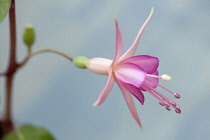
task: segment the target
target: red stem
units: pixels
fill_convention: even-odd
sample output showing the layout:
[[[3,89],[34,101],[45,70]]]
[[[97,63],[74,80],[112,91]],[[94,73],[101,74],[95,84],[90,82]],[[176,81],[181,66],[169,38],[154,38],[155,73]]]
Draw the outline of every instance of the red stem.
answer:
[[[14,78],[13,74],[9,74],[8,76],[7,74],[5,86],[6,90],[5,108],[4,112],[3,127],[3,133],[6,134],[11,131],[14,130],[14,126],[11,113],[12,109],[12,99],[11,101],[12,97],[12,93],[13,81],[13,76]]]
[[[10,58],[9,62],[8,71],[6,72],[10,73],[14,73],[16,66],[16,24],[15,9],[15,0],[11,0],[11,5],[9,13],[9,17],[10,29]]]
[[[5,77],[6,77],[5,88],[6,91],[4,92],[6,93],[5,98],[5,105],[3,123],[3,136],[14,129],[14,125],[12,119],[11,110],[12,112],[12,101],[11,103],[12,97],[12,91],[14,75],[17,69],[16,54],[16,23],[15,6],[15,0],[11,0],[11,6],[9,12],[9,18],[10,36],[10,51],[9,62]]]

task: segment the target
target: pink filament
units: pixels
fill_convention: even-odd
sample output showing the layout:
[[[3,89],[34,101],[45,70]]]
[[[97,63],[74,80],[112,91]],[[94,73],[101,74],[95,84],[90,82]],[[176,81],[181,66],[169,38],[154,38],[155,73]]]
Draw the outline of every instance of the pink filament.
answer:
[[[145,88],[144,89],[157,99],[159,101],[160,105],[162,105],[166,106],[167,111],[168,110],[171,110],[170,107],[171,106],[176,109],[175,110],[179,115],[181,112],[181,111],[178,105],[176,105],[176,103],[170,100],[165,96],[163,95],[155,89],[150,86],[146,83],[143,84],[147,87]],[[158,97],[160,97],[165,101],[163,101]],[[162,87],[165,89],[167,88]],[[155,93],[158,95],[153,94]],[[166,103],[163,102],[166,101]]]
[[[164,101],[163,101],[156,95],[150,90],[146,88],[144,89],[148,92],[158,100],[161,105],[162,105],[162,102],[164,106],[165,105]]]
[[[174,95],[176,94],[166,88],[158,84],[157,85],[170,93]]]

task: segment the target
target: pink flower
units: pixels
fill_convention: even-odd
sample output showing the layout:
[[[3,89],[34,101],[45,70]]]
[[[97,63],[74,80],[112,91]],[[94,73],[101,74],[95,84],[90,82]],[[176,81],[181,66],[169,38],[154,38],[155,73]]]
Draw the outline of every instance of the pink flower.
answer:
[[[153,12],[153,7],[149,16],[141,28],[132,46],[121,56],[123,43],[121,34],[119,29],[117,20],[115,20],[116,28],[116,51],[113,60],[102,58],[94,58],[89,60],[86,65],[89,70],[95,73],[104,75],[108,75],[108,80],[106,85],[99,97],[97,101],[92,105],[96,106],[102,104],[105,100],[110,92],[114,84],[114,80],[117,83],[122,93],[130,111],[135,120],[141,128],[142,126],[136,110],[132,96],[136,97],[143,106],[145,100],[142,91],[145,91],[149,93],[157,99],[161,105],[166,107],[166,109],[170,110],[170,106],[174,107],[177,113],[181,113],[180,107],[174,102],[168,99],[155,89],[158,86],[173,94],[176,98],[180,97],[178,93],[174,93],[169,90],[158,84],[160,78],[166,81],[172,79],[167,75],[158,76],[158,72],[157,70],[159,63],[159,61],[157,57],[146,55],[141,55],[133,56],[135,52],[141,36],[147,24],[152,16]]]

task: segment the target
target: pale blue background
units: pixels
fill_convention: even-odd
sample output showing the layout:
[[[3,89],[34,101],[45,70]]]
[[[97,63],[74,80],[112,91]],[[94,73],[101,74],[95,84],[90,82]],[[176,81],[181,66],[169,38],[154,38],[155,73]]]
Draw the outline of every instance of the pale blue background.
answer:
[[[92,107],[92,104],[97,98],[106,83],[107,77],[94,74],[86,70],[77,69],[72,63],[56,55],[48,54],[38,56],[31,59],[30,63],[16,74],[14,100],[14,117],[18,126],[26,122],[45,127],[49,129],[57,139],[62,140],[126,140],[130,139],[134,140],[138,139],[145,140],[185,140],[189,139],[194,140],[209,140],[210,138],[210,64],[210,41],[209,39],[210,31],[209,0],[106,0],[102,1],[88,0],[44,0],[23,0],[17,2],[17,9],[18,60],[21,61],[24,57],[26,53],[21,37],[23,29],[25,24],[30,23],[34,25],[36,29],[37,38],[33,49],[51,48],[60,50],[74,57],[81,55],[89,57],[103,57],[112,59],[114,53],[115,41],[115,35],[114,16],[116,16],[123,36],[124,46],[124,52],[131,45],[139,29],[147,17],[152,7],[156,8],[154,14],[142,37],[136,54],[147,54],[159,57],[160,61],[159,73],[162,74],[166,73],[172,76],[173,80],[166,82],[161,82],[161,84],[172,90],[181,94],[181,99],[177,100],[172,96],[166,92],[162,92],[182,106],[182,114],[176,114],[173,110],[169,112],[160,106],[156,100],[147,93],[145,93],[146,99],[144,107],[136,101],[136,105],[145,131],[141,131],[131,116],[119,89],[116,85],[105,103],[99,107]],[[3,71],[6,67],[8,48],[8,16],[0,25],[0,70]],[[3,86],[1,86],[1,95],[3,95]],[[1,108],[3,104],[3,97],[1,97]],[[3,85],[3,79],[1,78],[0,84]]]

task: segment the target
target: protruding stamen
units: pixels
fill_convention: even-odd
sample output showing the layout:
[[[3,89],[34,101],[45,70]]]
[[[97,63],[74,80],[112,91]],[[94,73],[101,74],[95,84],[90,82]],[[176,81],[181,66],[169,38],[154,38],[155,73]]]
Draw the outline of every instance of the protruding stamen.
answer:
[[[178,105],[177,104],[175,108],[179,108],[180,110],[180,106]]]
[[[158,84],[157,85],[170,93],[173,94],[175,98],[180,98],[180,95],[177,93],[175,93],[162,86]]]
[[[165,108],[169,111],[171,110],[171,106],[175,109],[176,113],[180,114],[181,112],[180,106],[175,103],[174,101],[170,100],[165,96],[163,95],[154,88],[147,84],[148,83],[143,83],[143,88],[149,93],[157,99],[158,99],[159,103],[161,106],[165,106]],[[178,93],[174,93],[162,86],[158,84],[161,87],[172,94],[177,98],[181,97],[180,96]]]
[[[165,103],[166,108],[170,108],[170,104],[169,103]]]
[[[179,97],[180,99],[180,95],[178,93],[174,93],[174,97],[178,99]]]
[[[162,106],[165,106],[165,103],[162,101],[161,101],[158,103]]]
[[[170,101],[167,97],[163,95],[155,89],[151,87],[149,87],[151,90],[152,91],[155,93],[165,101],[167,102],[171,102]],[[169,104],[169,106],[170,106],[170,105]]]
[[[164,104],[165,106],[165,103],[156,95],[148,88],[145,88],[146,91],[156,98],[159,102],[160,104],[160,102]]]
[[[181,109],[180,108],[176,108],[175,111],[176,113],[181,114]]]
[[[176,103],[173,101],[169,101],[169,105],[170,104],[174,107],[176,107]]]
[[[163,81],[167,81],[171,80],[171,77],[169,75],[165,74],[164,73],[161,77]]]
[[[170,106],[165,108],[168,110],[169,112],[171,110]]]

